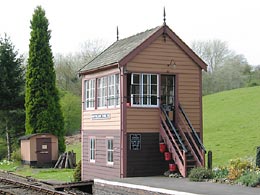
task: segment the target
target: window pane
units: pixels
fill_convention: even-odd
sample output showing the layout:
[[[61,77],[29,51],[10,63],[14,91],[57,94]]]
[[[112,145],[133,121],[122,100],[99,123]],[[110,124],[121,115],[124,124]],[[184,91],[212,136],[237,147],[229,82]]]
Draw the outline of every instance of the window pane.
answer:
[[[113,152],[111,151],[110,163],[111,162],[113,162]]]
[[[133,84],[139,84],[140,80],[139,75],[137,74],[133,74]]]
[[[147,75],[143,75],[143,84],[147,84]]]
[[[151,96],[151,105],[157,105],[157,96]]]
[[[113,139],[108,139],[107,142],[107,162],[113,162]]]
[[[152,91],[151,89],[151,94],[157,94],[157,85],[152,85],[151,87]]]
[[[89,80],[85,81],[85,108],[87,108],[94,107],[95,93],[95,80],[93,79],[91,80]],[[93,103],[90,103],[91,102]]]
[[[145,85],[143,87],[143,94],[148,94],[148,89],[147,91],[148,87],[149,86]]]
[[[157,84],[157,75],[151,75],[151,84]]]
[[[110,144],[111,149],[110,147],[111,151],[113,148],[113,140],[110,140],[111,143]]]
[[[95,139],[94,138],[90,138],[90,160],[95,160]]]
[[[133,104],[140,104],[140,96],[138,95],[133,95]]]
[[[145,94],[143,97],[143,104],[146,105],[147,105],[148,101],[147,103],[147,96]]]
[[[133,90],[132,93],[135,94],[139,94],[140,92],[140,86],[138,85],[133,85],[132,90]]]

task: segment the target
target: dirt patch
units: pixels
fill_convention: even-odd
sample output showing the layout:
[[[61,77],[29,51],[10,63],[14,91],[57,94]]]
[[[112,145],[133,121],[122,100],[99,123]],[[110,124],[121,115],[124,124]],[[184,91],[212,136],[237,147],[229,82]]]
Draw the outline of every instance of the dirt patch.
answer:
[[[71,145],[81,142],[81,134],[76,134],[71,136],[67,136],[66,135],[65,140],[66,145]]]

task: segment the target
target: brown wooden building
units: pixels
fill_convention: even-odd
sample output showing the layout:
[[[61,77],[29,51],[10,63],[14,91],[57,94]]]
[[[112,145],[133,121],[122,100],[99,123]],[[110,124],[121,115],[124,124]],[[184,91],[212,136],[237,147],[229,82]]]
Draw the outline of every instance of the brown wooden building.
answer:
[[[33,166],[40,166],[40,167],[44,166],[48,166],[52,165],[57,161],[58,157],[58,141],[57,137],[51,134],[47,133],[41,133],[39,134],[33,134],[24,136],[20,138],[21,144],[21,156],[22,162],[23,164],[27,164]]]
[[[207,65],[171,30],[166,24],[115,42],[80,70],[80,74],[82,78],[82,175],[82,180],[97,178],[110,178],[161,175],[168,169],[168,164],[176,164],[179,171],[185,177],[189,169],[196,166],[204,166],[204,157],[205,149],[201,141],[203,137],[202,118],[202,70],[207,70]],[[160,143],[166,144],[166,150],[159,150]],[[170,159],[165,160],[165,156]]]

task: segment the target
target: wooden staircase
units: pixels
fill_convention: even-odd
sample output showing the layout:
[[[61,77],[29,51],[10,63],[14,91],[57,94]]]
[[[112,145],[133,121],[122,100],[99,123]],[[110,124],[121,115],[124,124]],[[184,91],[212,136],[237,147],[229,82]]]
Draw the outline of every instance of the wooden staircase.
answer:
[[[161,123],[160,130],[160,134],[164,142],[167,146],[168,150],[171,154],[172,158],[174,162],[177,166],[180,173],[183,177],[187,177],[189,170],[195,167],[200,167],[205,165],[204,162],[205,161],[204,157],[206,152],[205,148],[202,143],[202,142],[197,133],[193,127],[183,108],[179,104],[177,109],[175,109],[175,114],[177,114],[177,122],[175,127],[167,114],[167,108],[162,105],[160,115]]]

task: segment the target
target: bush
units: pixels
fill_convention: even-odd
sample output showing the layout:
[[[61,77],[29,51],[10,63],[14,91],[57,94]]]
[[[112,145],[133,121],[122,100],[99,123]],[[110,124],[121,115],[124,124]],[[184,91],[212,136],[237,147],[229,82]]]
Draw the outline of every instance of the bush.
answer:
[[[225,167],[217,167],[219,168],[214,168],[213,171],[213,177],[216,179],[223,179],[228,177],[228,173],[229,173],[227,168]]]
[[[243,185],[249,186],[252,187],[257,187],[255,186],[260,185],[260,174],[256,172],[247,172],[238,179],[237,182],[242,184]]]
[[[20,162],[21,160],[21,151],[19,147],[17,150],[16,148],[15,152],[14,150],[11,156],[11,159],[14,161]]]
[[[77,165],[73,175],[75,183],[76,182],[82,181],[81,180],[81,160],[80,160]]]
[[[237,179],[246,172],[252,170],[254,166],[253,165],[252,161],[251,161],[247,159],[243,159],[239,158],[239,159],[230,160],[230,165],[228,166],[228,170],[229,174],[228,175],[228,179],[232,180],[236,180]]]
[[[200,168],[196,168],[192,169],[189,175],[189,180],[192,181],[200,182],[205,180],[206,179],[211,179],[213,178],[213,174],[212,171],[207,169],[203,167],[198,167]]]

